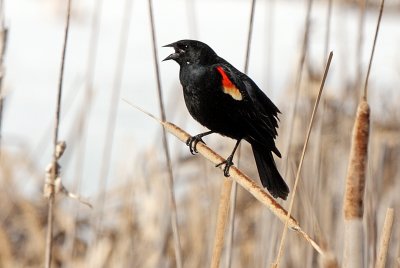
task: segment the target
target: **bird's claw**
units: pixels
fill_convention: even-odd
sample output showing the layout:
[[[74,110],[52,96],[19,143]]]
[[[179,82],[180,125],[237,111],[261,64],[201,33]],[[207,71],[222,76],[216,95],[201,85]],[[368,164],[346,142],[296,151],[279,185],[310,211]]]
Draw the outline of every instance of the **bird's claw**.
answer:
[[[227,159],[216,165],[216,167],[220,167],[221,165],[225,165],[224,168],[224,175],[225,177],[229,177],[230,176],[229,171],[230,167],[234,165],[233,161],[232,160],[233,157],[231,156],[230,155]]]
[[[196,136],[189,137],[186,142],[186,145],[189,146],[190,152],[193,155],[197,153],[198,153],[196,147],[199,142],[205,143],[202,139],[200,135],[196,135]]]

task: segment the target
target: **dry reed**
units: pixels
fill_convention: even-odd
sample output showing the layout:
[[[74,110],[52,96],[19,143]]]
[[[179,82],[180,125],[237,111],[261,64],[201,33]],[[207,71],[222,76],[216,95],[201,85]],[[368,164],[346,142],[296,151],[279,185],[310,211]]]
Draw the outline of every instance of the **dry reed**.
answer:
[[[233,165],[230,169],[230,177],[243,187],[247,191],[263,204],[268,207],[268,209],[284,223],[286,223],[288,228],[297,232],[310,243],[319,254],[323,254],[321,247],[302,229],[296,219],[291,216],[287,217],[288,213],[280,204],[255,182]],[[180,140],[185,143],[191,136],[182,129],[170,122],[161,121],[153,115],[134,105],[128,101],[124,100],[126,102],[134,108],[144,113],[155,120],[163,126],[168,132],[172,134]],[[211,162],[216,165],[226,160],[203,143],[198,143],[196,148],[199,154]],[[222,171],[224,167],[223,165],[219,167]]]
[[[272,266],[275,267],[279,267],[280,263],[280,259],[282,258],[287,229],[289,218],[291,214],[293,206],[296,193],[297,187],[302,169],[304,159],[308,143],[310,138],[311,132],[313,125],[315,116],[320,100],[325,83],[330,66],[333,55],[333,52],[330,52],[327,61],[323,77],[321,83],[317,98],[316,98],[309,125],[304,144],[299,164],[296,175],[295,182],[292,192],[292,196],[290,201],[287,218],[285,221],[285,227],[283,231],[278,252],[276,260]]]
[[[394,219],[394,209],[392,208],[388,208],[387,210],[385,219],[382,231],[380,244],[380,248],[378,256],[376,266],[374,267],[378,268],[382,268],[386,267],[386,262],[388,253],[389,245],[392,229],[392,227]]]
[[[176,267],[178,268],[182,267],[183,263],[182,256],[182,252],[179,233],[177,210],[175,197],[174,184],[174,180],[171,160],[169,147],[165,130],[166,129],[162,128],[162,141],[164,150],[164,154],[166,162],[168,175],[167,178],[168,195],[171,213],[171,220],[172,230],[174,238],[174,246],[176,262]],[[153,12],[152,0],[148,0],[148,7],[151,28],[152,42],[154,65],[156,77],[157,87],[157,93],[159,104],[160,114],[163,121],[166,121],[166,116],[162,93],[161,81],[160,76],[158,54],[155,27]]]
[[[0,156],[1,158],[1,153],[2,145],[1,147],[2,137],[2,129],[3,109],[4,99],[3,86],[3,82],[5,74],[5,70],[4,61],[7,43],[8,33],[8,29],[5,25],[4,12],[4,5],[3,0],[1,0],[0,3]]]
[[[214,244],[210,267],[214,268],[218,268],[220,266],[220,262],[223,246],[224,241],[224,237],[226,226],[228,220],[230,199],[232,186],[232,180],[225,179],[222,186],[221,191],[218,212],[217,221],[215,234],[214,239]]]
[[[63,45],[62,52],[58,85],[56,104],[55,119],[53,137],[53,154],[51,168],[52,173],[49,181],[45,181],[44,191],[46,196],[48,197],[48,214],[47,225],[46,244],[46,248],[44,262],[45,267],[47,268],[51,267],[52,257],[53,235],[53,217],[55,201],[55,181],[59,175],[59,171],[57,149],[59,143],[58,138],[59,129],[60,121],[59,123],[61,108],[61,99],[62,95],[63,83],[65,59],[69,30],[70,23],[71,5],[72,0],[68,0],[67,3],[66,20]]]

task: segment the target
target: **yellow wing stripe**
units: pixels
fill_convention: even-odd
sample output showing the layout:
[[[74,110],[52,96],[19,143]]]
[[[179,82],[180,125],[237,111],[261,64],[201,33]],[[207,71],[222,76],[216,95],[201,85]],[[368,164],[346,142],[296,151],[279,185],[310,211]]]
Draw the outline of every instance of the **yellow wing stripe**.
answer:
[[[222,78],[222,86],[223,92],[230,95],[233,99],[238,100],[242,100],[243,98],[243,97],[240,91],[230,80],[225,72],[222,67],[218,66],[217,69],[220,74],[221,74]]]

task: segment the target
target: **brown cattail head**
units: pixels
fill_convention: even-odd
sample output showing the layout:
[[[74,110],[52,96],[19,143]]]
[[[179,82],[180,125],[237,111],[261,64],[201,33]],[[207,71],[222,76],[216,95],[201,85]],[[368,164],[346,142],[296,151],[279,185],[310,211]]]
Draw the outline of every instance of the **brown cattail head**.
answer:
[[[368,103],[364,99],[358,104],[357,113],[352,135],[352,141],[348,168],[346,182],[346,187],[344,205],[344,215],[346,220],[363,217],[363,199],[365,184],[366,170],[368,155],[368,142],[369,136],[370,114],[370,109]]]

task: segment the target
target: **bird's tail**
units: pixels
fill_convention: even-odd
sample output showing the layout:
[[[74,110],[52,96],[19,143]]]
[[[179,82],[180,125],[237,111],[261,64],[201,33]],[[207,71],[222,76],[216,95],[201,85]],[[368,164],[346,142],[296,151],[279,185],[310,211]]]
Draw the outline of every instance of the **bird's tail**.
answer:
[[[289,192],[289,188],[281,176],[277,168],[271,151],[256,145],[252,145],[253,153],[255,158],[256,164],[262,185],[267,188],[270,193],[276,198],[280,197],[285,200],[286,200]]]

